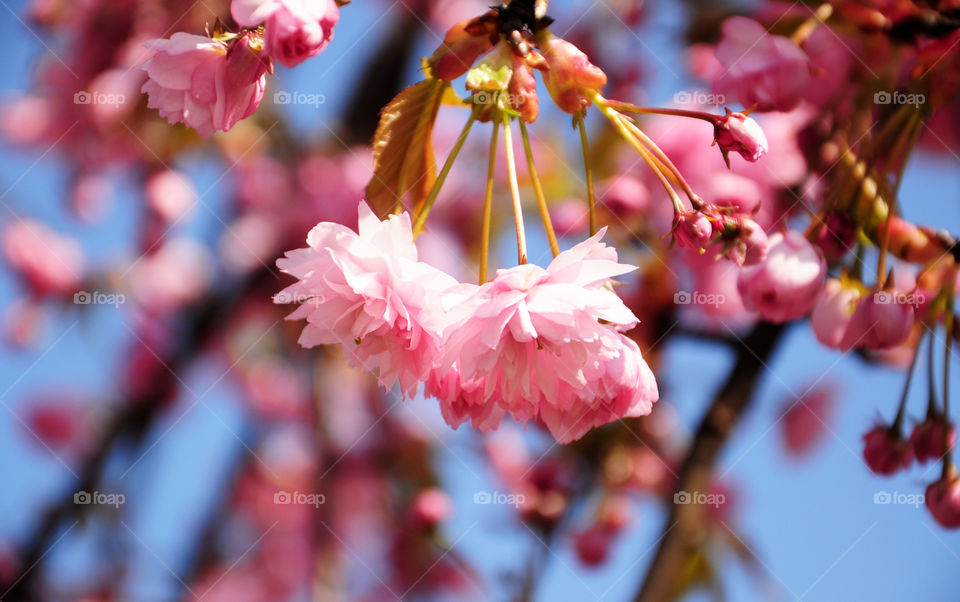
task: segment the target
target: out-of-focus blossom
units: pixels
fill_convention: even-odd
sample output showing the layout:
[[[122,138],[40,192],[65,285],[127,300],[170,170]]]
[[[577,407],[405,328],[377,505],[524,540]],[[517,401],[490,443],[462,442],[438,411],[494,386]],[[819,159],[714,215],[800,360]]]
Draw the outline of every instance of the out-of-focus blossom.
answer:
[[[351,361],[379,371],[380,382],[388,388],[396,378],[406,393],[413,396],[419,383],[427,378],[439,354],[440,326],[429,313],[430,307],[445,290],[457,283],[452,277],[420,261],[413,240],[409,214],[395,215],[382,223],[365,203],[359,205],[359,233],[338,224],[323,222],[312,229],[307,238],[308,247],[287,252],[277,263],[280,270],[299,279],[274,297],[276,303],[303,302],[288,318],[292,320],[306,319],[307,323],[298,341],[307,348],[325,344],[340,344]]]
[[[960,479],[954,474],[950,474],[929,485],[925,492],[925,503],[933,518],[942,526],[953,529],[960,527]]]
[[[4,257],[12,268],[23,277],[33,293],[38,296],[71,294],[79,288],[84,270],[84,257],[81,246],[75,241],[60,235],[39,221],[18,219],[4,226],[0,235]]]
[[[942,416],[934,415],[916,425],[910,436],[910,443],[917,461],[921,463],[925,463],[931,460],[940,460],[947,452],[955,447],[957,439],[957,433],[955,427]]]
[[[128,283],[131,293],[140,305],[153,311],[162,312],[172,311],[192,302],[205,292],[211,281],[213,274],[213,263],[209,251],[202,245],[190,239],[178,238],[164,243],[156,252],[141,258],[133,265],[127,276]]]
[[[914,310],[912,304],[901,302],[908,297],[893,290],[883,290],[870,294],[864,295],[859,301],[851,319],[842,344],[843,348],[861,347],[873,350],[889,349],[898,345],[906,339],[914,325]]]
[[[908,441],[902,437],[899,433],[884,425],[879,425],[864,435],[864,449],[863,453],[864,459],[871,470],[878,475],[889,476],[909,466],[913,458],[911,447]]]
[[[145,197],[149,206],[168,222],[176,222],[190,215],[194,209],[197,199],[197,194],[186,175],[172,170],[164,170],[151,175],[147,180],[144,186]]]
[[[207,37],[178,32],[170,38],[151,40],[147,46],[156,53],[140,67],[147,72],[149,78],[141,90],[149,96],[148,107],[156,109],[171,123],[183,122],[205,137],[216,131],[226,131],[255,111],[263,97],[268,62],[261,52],[262,41],[246,33],[228,44]]]
[[[265,22],[265,53],[287,67],[294,67],[305,60],[318,54],[327,47],[333,36],[333,30],[339,19],[339,9],[335,0],[232,0],[231,13],[239,25],[253,27]]]
[[[738,287],[746,307],[759,313],[764,319],[775,322],[783,322],[804,316],[815,304],[824,285],[826,264],[821,252],[806,240],[801,233],[789,230],[785,234],[778,232],[769,237],[768,255],[762,264],[742,268],[738,280]]]
[[[818,340],[827,347],[838,349],[842,349],[851,320],[863,293],[862,287],[855,282],[838,279],[829,279],[814,306],[811,316],[811,325]]]
[[[800,399],[787,401],[788,407],[781,422],[784,442],[787,450],[791,455],[798,457],[809,453],[818,442],[822,440],[829,430],[829,425],[836,400],[836,394],[832,386],[819,386],[804,393]]]
[[[714,91],[740,103],[747,108],[755,106],[762,111],[788,111],[796,106],[803,97],[810,80],[809,58],[794,42],[782,36],[770,34],[760,23],[746,17],[730,17],[722,26],[723,36],[717,46],[715,55],[724,68],[713,82]]]
[[[453,511],[453,503],[449,496],[442,490],[435,488],[430,488],[418,493],[410,504],[410,516],[416,524],[429,528],[437,525],[450,517]]]

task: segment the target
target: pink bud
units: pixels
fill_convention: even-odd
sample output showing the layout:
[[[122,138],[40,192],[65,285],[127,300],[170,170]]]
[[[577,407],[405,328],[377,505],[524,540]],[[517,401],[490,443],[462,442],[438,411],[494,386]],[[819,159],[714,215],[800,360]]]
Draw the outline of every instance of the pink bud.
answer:
[[[334,27],[339,20],[339,9],[335,0],[280,0],[276,1],[236,0],[232,3],[231,11],[238,24],[251,27],[256,26],[265,20],[265,53],[287,67],[293,67],[305,60],[321,52],[332,40]]]
[[[729,260],[739,266],[752,266],[760,264],[766,259],[769,246],[769,239],[762,227],[752,219],[747,218],[741,220],[739,231],[736,240],[732,241],[726,255]]]
[[[585,566],[592,567],[596,567],[601,565],[606,561],[613,538],[613,534],[608,530],[600,527],[594,526],[576,535],[574,542],[578,558]]]
[[[953,475],[940,479],[927,487],[925,494],[925,503],[933,518],[944,527],[951,528],[960,528],[960,479]]]
[[[768,143],[764,132],[756,121],[742,113],[731,113],[728,109],[726,114],[715,122],[715,140],[723,152],[725,157],[727,152],[737,152],[748,161],[755,162],[768,152]]]
[[[448,30],[442,44],[429,59],[435,76],[446,81],[451,81],[467,72],[478,58],[494,46],[490,36],[495,33],[494,24],[481,18],[477,19],[469,19],[456,24]]]
[[[756,265],[744,267],[738,276],[738,288],[746,308],[758,312],[764,319],[774,322],[785,322],[805,315],[814,305],[823,287],[826,270],[826,263],[819,250],[807,241],[801,233],[789,230],[785,233],[777,233],[769,237],[768,253],[764,261]]]
[[[574,45],[546,31],[540,40],[540,47],[549,69],[544,74],[546,86],[556,104],[563,110],[572,114],[577,114],[592,103],[587,91],[591,90],[596,91],[607,83],[607,78],[604,72],[590,62],[587,56]]]
[[[448,495],[440,489],[432,488],[419,492],[412,502],[410,508],[410,515],[414,522],[425,527],[433,527],[450,517],[453,509],[453,504]]]
[[[916,459],[921,463],[925,463],[930,460],[939,460],[948,452],[945,448],[945,429],[949,428],[948,445],[951,450],[955,447],[957,439],[956,429],[948,423],[946,419],[940,416],[929,417],[923,422],[916,425],[910,437],[910,442]]]
[[[73,294],[79,287],[84,268],[84,259],[81,246],[74,240],[60,235],[38,221],[19,219],[4,226],[0,238],[1,249],[10,266],[22,276],[36,296]]]
[[[702,249],[709,241],[713,233],[713,227],[708,218],[702,212],[693,210],[676,215],[674,219],[673,232],[674,239],[682,247],[690,247],[694,249]]]
[[[894,291],[880,291],[860,298],[841,346],[846,349],[858,347],[874,350],[889,349],[902,343],[910,333],[914,324],[914,310],[912,305],[901,302],[904,296]]]
[[[867,464],[873,472],[879,475],[889,476],[901,469],[908,468],[912,460],[912,452],[909,442],[902,437],[899,432],[893,431],[887,426],[879,425],[867,433],[864,437],[864,458]]]
[[[827,347],[835,349],[840,349],[863,290],[856,284],[852,282],[848,283],[838,279],[829,279],[815,306],[811,315],[811,325],[818,340]]]

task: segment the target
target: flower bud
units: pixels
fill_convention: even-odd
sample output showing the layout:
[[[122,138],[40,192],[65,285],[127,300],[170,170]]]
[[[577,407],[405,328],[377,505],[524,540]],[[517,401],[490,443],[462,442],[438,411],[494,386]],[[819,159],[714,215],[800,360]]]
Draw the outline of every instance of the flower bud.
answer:
[[[689,247],[700,250],[709,242],[713,232],[713,227],[709,219],[702,213],[696,210],[692,210],[675,215],[673,229],[674,240],[682,247]]]
[[[754,162],[758,160],[768,152],[768,144],[765,134],[757,122],[743,113],[731,113],[728,108],[726,114],[715,121],[715,141],[722,151],[725,160],[729,167],[728,152],[738,152],[746,161]]]
[[[492,48],[491,34],[495,34],[495,27],[493,22],[482,17],[474,19],[469,19],[458,23],[449,29],[443,42],[428,60],[433,69],[433,74],[437,77],[446,81],[451,81],[467,72],[478,58]]]
[[[912,460],[912,453],[910,445],[897,430],[891,430],[889,426],[879,425],[864,435],[864,449],[863,454],[865,462],[875,474],[889,476],[902,469],[909,467]]]
[[[741,219],[735,238],[727,243],[728,248],[725,255],[729,260],[739,266],[754,266],[763,262],[766,258],[769,245],[769,240],[764,230],[758,223],[751,219],[747,218]]]
[[[859,301],[863,293],[861,288],[856,282],[837,279],[829,279],[815,306],[811,315],[811,325],[818,340],[825,346],[835,349],[840,349]]]
[[[948,528],[960,528],[960,479],[954,474],[942,478],[928,486],[925,493],[925,503],[933,518],[941,525]]]
[[[858,347],[874,350],[888,349],[899,345],[906,339],[913,327],[915,319],[913,305],[898,302],[899,294],[891,289],[867,295],[861,298],[852,317],[841,347],[847,349]]]
[[[737,285],[746,308],[758,312],[764,319],[775,322],[784,322],[803,316],[813,307],[823,287],[826,270],[826,264],[819,250],[811,244],[797,231],[788,231],[770,236],[767,257],[759,264],[743,268],[740,272]]]
[[[544,74],[546,86],[555,103],[563,110],[572,114],[577,114],[592,103],[588,91],[597,91],[606,84],[607,78],[604,72],[590,62],[587,56],[574,45],[545,30],[538,42],[549,69]]]
[[[947,444],[951,450],[955,447],[957,439],[956,429],[942,416],[930,416],[923,422],[916,425],[910,437],[910,442],[916,459],[921,463],[925,463],[930,460],[939,460],[948,452],[945,448],[945,433],[948,439]],[[944,432],[949,428],[949,434]]]

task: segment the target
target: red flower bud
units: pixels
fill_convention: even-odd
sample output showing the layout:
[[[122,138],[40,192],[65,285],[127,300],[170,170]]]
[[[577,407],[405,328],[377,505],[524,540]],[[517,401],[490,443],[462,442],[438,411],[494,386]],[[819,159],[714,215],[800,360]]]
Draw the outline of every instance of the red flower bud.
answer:
[[[888,426],[880,425],[868,432],[864,437],[864,458],[867,464],[873,472],[879,475],[889,476],[901,469],[908,467],[912,460],[912,453],[910,445],[898,432],[892,431]]]
[[[549,69],[544,74],[546,86],[556,104],[563,110],[572,114],[577,114],[592,103],[586,91],[596,91],[607,83],[607,78],[604,72],[590,62],[587,56],[574,45],[556,36],[545,30],[539,41],[540,47]]]

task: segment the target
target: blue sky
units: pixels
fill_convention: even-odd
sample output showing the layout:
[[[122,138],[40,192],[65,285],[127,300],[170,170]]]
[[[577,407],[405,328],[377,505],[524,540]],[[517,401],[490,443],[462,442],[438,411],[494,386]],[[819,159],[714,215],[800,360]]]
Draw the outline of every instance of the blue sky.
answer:
[[[741,490],[735,525],[757,557],[768,589],[763,589],[734,561],[720,565],[729,600],[949,600],[960,581],[960,534],[942,531],[921,507],[875,505],[872,497],[879,491],[920,493],[940,470],[918,468],[882,481],[870,474],[860,459],[860,438],[878,416],[892,417],[904,379],[902,372],[868,365],[819,347],[805,323],[794,326],[761,380],[754,407],[724,453],[721,468]],[[158,445],[146,456],[119,454],[111,464],[111,485],[128,493],[123,517],[131,533],[120,545],[134,562],[126,591],[137,600],[165,600],[179,586],[163,564],[178,570],[195,525],[201,524],[250,430],[228,381],[212,385],[223,367],[201,363],[184,379],[203,399],[186,394],[149,437]],[[84,317],[71,310],[52,319],[42,349],[25,353],[0,348],[0,399],[9,411],[0,411],[0,538],[22,539],[33,528],[39,506],[74,487],[70,470],[43,448],[29,444],[16,417],[26,394],[39,387],[78,389],[96,397],[110,394],[130,316],[109,308],[96,308]],[[453,451],[440,454],[437,465],[449,481],[459,509],[446,531],[458,550],[478,566],[502,598],[495,576],[518,566],[538,543],[502,508],[472,504],[473,493],[499,487],[477,456],[470,432],[447,433],[432,403],[419,401],[401,409],[423,415]],[[81,239],[93,262],[130,253],[138,200],[120,172],[106,221],[93,227],[74,222],[63,210],[67,177],[54,152],[38,162],[42,151],[14,150],[0,144],[0,222],[19,216],[36,216]],[[642,577],[665,518],[664,510],[646,502],[638,507],[638,518],[609,563],[594,572],[579,567],[568,541],[559,542],[537,594],[537,600],[628,600]],[[375,50],[366,27],[379,16],[361,0],[344,9],[335,42],[324,54],[294,71],[278,70],[283,88],[323,92],[328,102],[319,109],[291,107],[291,120],[305,131],[321,136],[326,130],[317,121],[331,118],[342,102],[357,61]],[[731,364],[730,354],[716,347],[677,338],[668,344],[660,384],[664,400],[674,405],[686,430],[691,430]],[[832,432],[813,456],[800,464],[784,457],[776,423],[782,403],[819,379],[839,383],[842,394]],[[907,172],[902,195],[907,218],[960,232],[960,158],[920,155]],[[635,50],[650,66],[649,98],[665,102],[685,84],[659,65],[660,59],[678,74],[684,73],[674,44],[681,32],[672,8],[647,25]],[[0,99],[28,88],[31,66],[45,50],[41,42],[8,13],[0,18],[7,59],[0,64]],[[51,563],[62,580],[82,579],[97,563],[96,530],[76,527],[51,554]],[[206,190],[217,179],[217,164],[198,160],[185,166],[199,190]],[[19,284],[0,266],[0,307],[7,307],[20,293]],[[217,225],[210,213],[201,211],[187,231],[200,235]],[[583,3],[553,2],[556,16],[569,19]],[[920,416],[923,405],[923,379],[916,379],[911,415]],[[215,212],[221,201],[215,189],[204,202]],[[19,13],[24,2],[8,1],[4,5]],[[436,41],[429,39],[422,48],[428,53]],[[476,468],[465,471],[461,459]],[[594,3],[589,11],[607,10]]]

